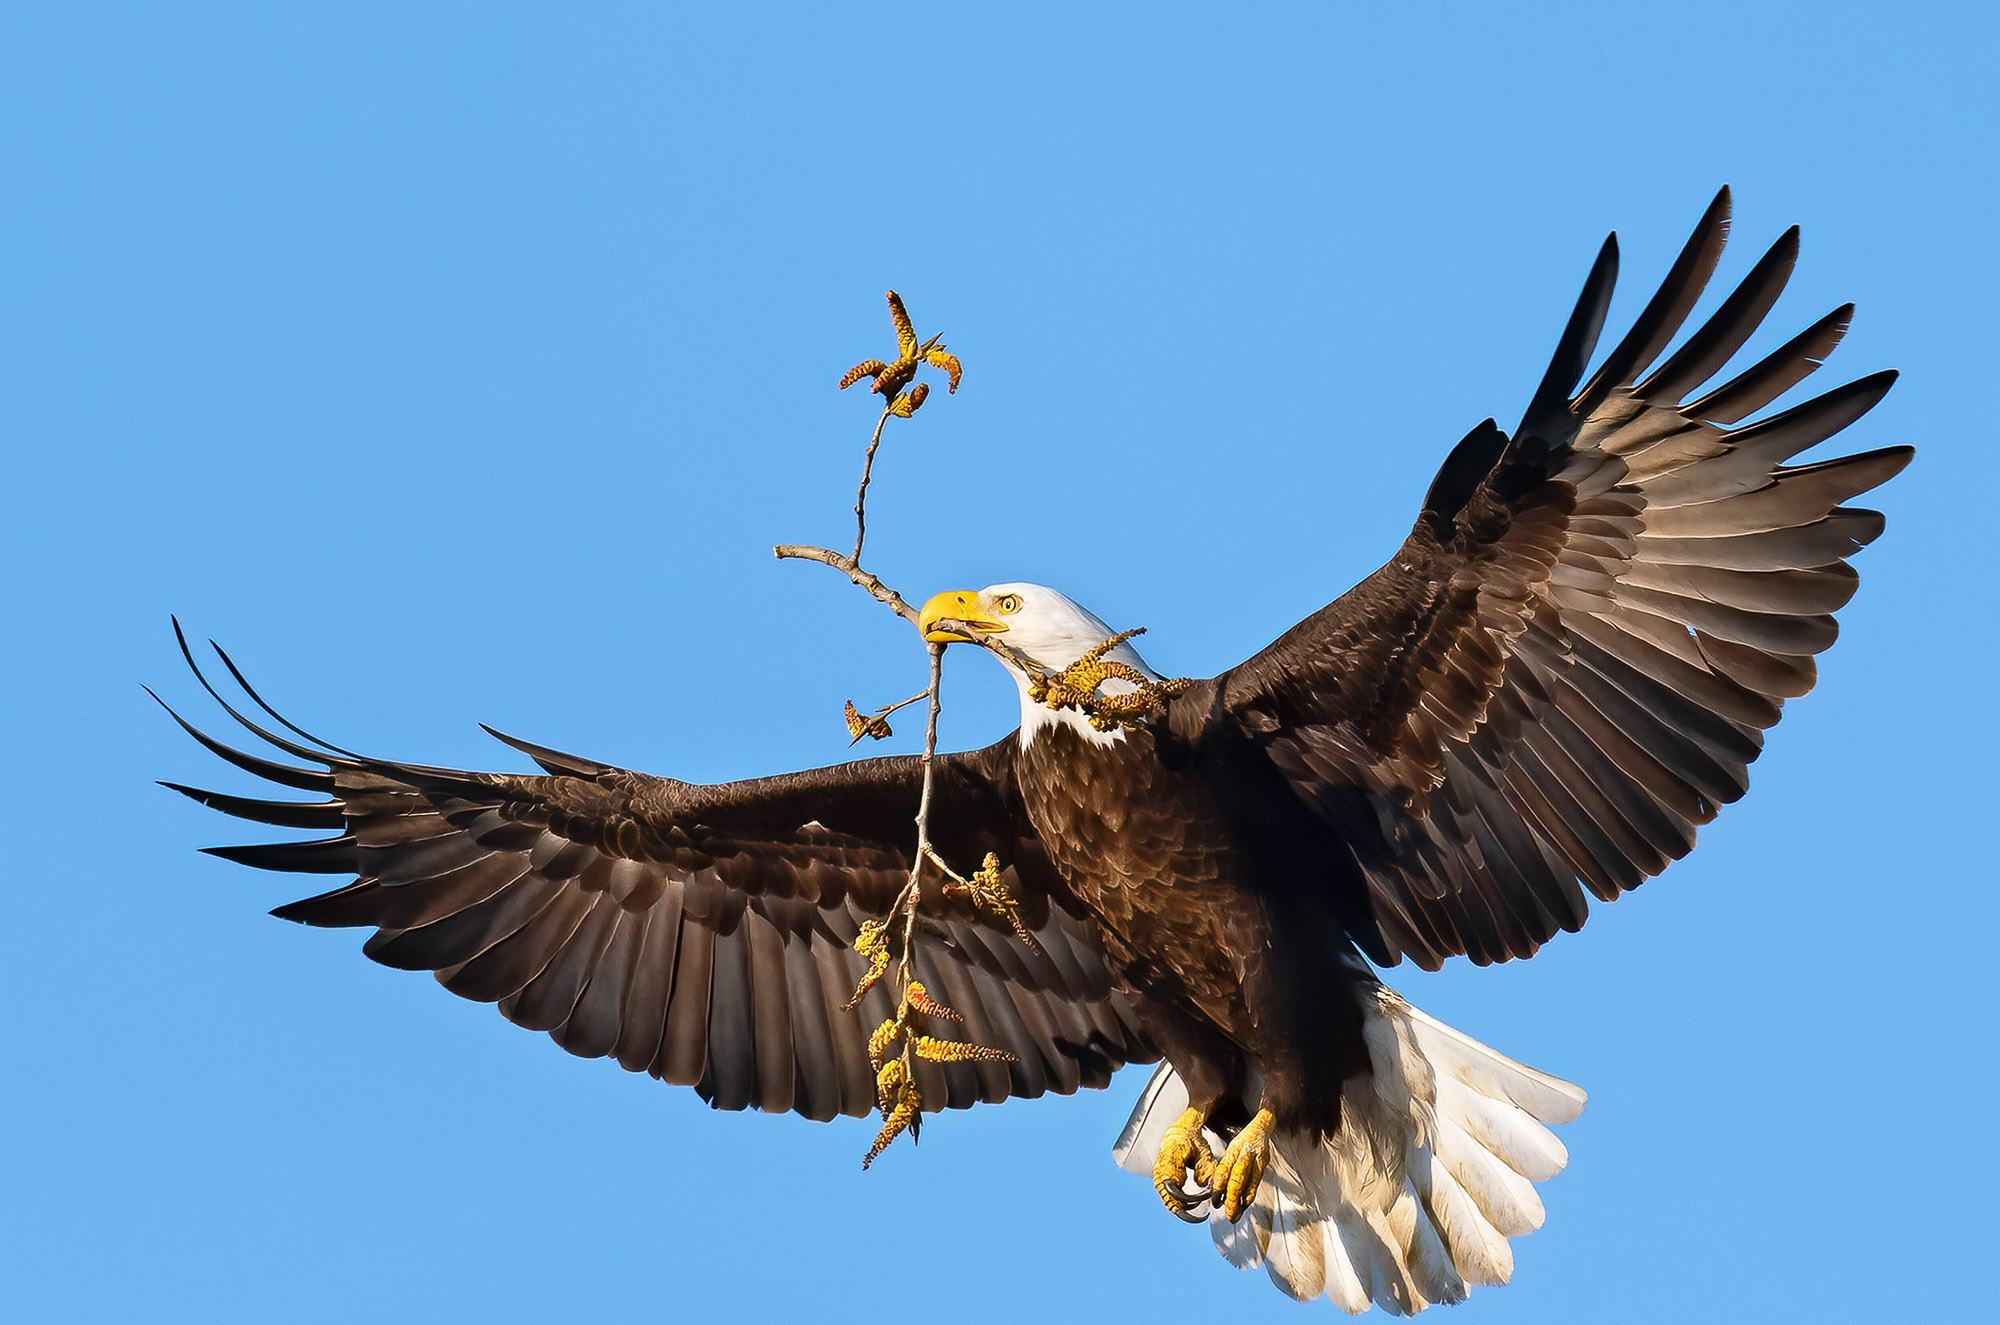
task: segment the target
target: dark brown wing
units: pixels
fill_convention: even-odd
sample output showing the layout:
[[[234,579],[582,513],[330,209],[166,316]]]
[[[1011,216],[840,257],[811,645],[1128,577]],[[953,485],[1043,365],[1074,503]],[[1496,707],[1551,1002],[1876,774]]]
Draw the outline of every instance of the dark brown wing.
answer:
[[[1407,956],[1428,968],[1457,953],[1482,963],[1529,955],[1557,931],[1583,925],[1586,891],[1609,901],[1691,849],[1697,828],[1747,789],[1747,770],[1784,699],[1806,693],[1857,578],[1845,559],[1881,532],[1880,514],[1838,505],[1899,472],[1913,452],[1901,447],[1792,467],[1783,462],[1856,420],[1884,395],[1894,374],[1876,373],[1750,426],[1732,427],[1815,369],[1843,335],[1852,307],[1841,308],[1725,384],[1685,404],[1744,345],[1780,292],[1797,257],[1797,229],[1786,233],[1711,317],[1644,381],[1638,380],[1676,334],[1713,271],[1727,231],[1728,191],[1723,190],[1632,329],[1579,389],[1616,279],[1615,236],[1599,256],[1546,377],[1512,439],[1488,422],[1461,442],[1441,470],[1410,537],[1389,564],[1242,665],[1175,700],[1174,729],[1212,735],[1219,723],[1263,752],[1333,835],[1366,887],[1376,932],[1355,935],[1379,962]]]
[[[865,1049],[869,1031],[894,1012],[886,985],[878,985],[855,1012],[842,1010],[867,965],[850,947],[863,920],[887,913],[908,874],[921,775],[916,757],[867,760],[779,777],[708,786],[650,777],[503,738],[535,759],[545,775],[474,773],[370,759],[320,743],[261,706],[308,745],[255,726],[208,688],[238,723],[309,767],[282,764],[228,747],[181,721],[213,753],[273,782],[327,797],[299,805],[173,788],[242,819],[333,833],[316,841],[213,849],[213,855],[266,869],[358,876],[351,884],[273,912],[312,925],[374,927],[363,951],[386,966],[431,971],[453,993],[498,1004],[503,1014],[583,1057],[602,1056],[696,1091],[718,1108],[797,1112],[818,1119],[869,1113],[876,1095]],[[1123,996],[1113,991],[1092,929],[1047,863],[1015,800],[1011,738],[985,750],[942,757],[934,791],[934,838],[945,857],[975,864],[988,849],[1001,854],[1039,953],[965,907],[930,899],[918,944],[918,974],[939,999],[964,1014],[963,1038],[1012,1051],[1014,1064],[921,1064],[919,1082],[928,1109],[1103,1086],[1121,1063],[1154,1058]]]

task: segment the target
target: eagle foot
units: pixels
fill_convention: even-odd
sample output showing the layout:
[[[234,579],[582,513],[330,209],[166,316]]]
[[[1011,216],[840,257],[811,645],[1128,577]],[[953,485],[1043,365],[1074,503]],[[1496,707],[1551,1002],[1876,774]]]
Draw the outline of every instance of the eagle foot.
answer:
[[[1231,1141],[1214,1167],[1210,1198],[1217,1201],[1226,1220],[1234,1224],[1254,1199],[1269,1161],[1270,1137],[1275,1125],[1275,1117],[1269,1109],[1261,1109]]]
[[[1169,1212],[1186,1222],[1202,1223],[1206,1217],[1205,1205],[1212,1200],[1212,1185],[1216,1170],[1216,1160],[1203,1133],[1206,1119],[1200,1110],[1190,1107],[1169,1127],[1162,1140],[1153,1171],[1155,1188]],[[1195,1190],[1186,1189],[1185,1180],[1191,1174],[1196,1185]]]

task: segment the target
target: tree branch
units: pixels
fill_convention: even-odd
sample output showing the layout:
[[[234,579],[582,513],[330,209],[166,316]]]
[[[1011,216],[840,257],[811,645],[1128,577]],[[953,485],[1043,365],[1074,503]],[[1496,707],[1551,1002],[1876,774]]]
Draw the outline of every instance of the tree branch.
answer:
[[[812,545],[777,545],[773,553],[780,559],[804,559],[825,564],[841,572],[913,626],[919,626],[919,614],[908,602],[871,572],[864,570],[851,558],[825,548]],[[1054,675],[1033,658],[994,635],[989,634],[962,620],[942,618],[937,624],[960,634],[1031,676],[1049,677]]]
[[[918,624],[918,612],[877,577],[859,567],[855,560],[825,548],[809,545],[776,545],[773,553],[780,559],[802,559],[820,562],[843,572],[852,581],[914,626]]]

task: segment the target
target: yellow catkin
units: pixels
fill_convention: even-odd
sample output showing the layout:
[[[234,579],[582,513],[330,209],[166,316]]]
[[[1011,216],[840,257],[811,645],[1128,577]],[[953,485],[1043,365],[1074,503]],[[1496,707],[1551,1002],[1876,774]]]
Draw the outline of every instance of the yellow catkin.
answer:
[[[921,1109],[922,1099],[914,1083],[905,1082],[893,1107],[885,1102],[883,1108],[885,1122],[864,1158],[862,1167],[865,1171],[879,1155],[904,1131],[913,1128]]]
[[[883,361],[870,359],[859,363],[844,374],[839,383],[839,389],[844,390],[865,377],[874,377],[884,371],[887,366]]]
[[[925,360],[933,367],[948,374],[948,394],[954,394],[961,380],[963,367],[957,357],[940,349],[932,349],[926,353]]]
[[[963,1019],[958,1012],[932,999],[921,981],[911,980],[906,990],[905,1000],[909,1008],[923,1015],[961,1023]]]
[[[876,1080],[878,1096],[878,1105],[882,1112],[888,1113],[901,1088],[909,1081],[909,1075],[902,1058],[893,1058],[886,1061],[878,1071]]]
[[[892,289],[886,293],[898,342],[901,357],[912,357],[916,353],[918,344],[911,320],[900,295]]]
[[[899,358],[876,375],[872,391],[893,400],[914,377],[920,362],[914,358]]]
[[[938,337],[919,343],[904,304],[896,292],[890,291],[887,296],[897,337],[898,355],[893,361],[865,360],[847,371],[839,382],[842,391],[865,378],[873,378],[871,392],[884,396],[889,412],[905,418],[912,417],[928,395],[928,385],[911,385],[920,366],[927,364],[948,374],[948,393],[955,393],[962,377],[962,365],[956,357],[948,353]]]
[[[1042,949],[1020,917],[1017,904],[1004,879],[1001,863],[997,854],[989,851],[985,855],[980,868],[966,882],[965,890],[976,907],[1006,921],[1012,931],[1031,951],[1039,953]]]
[[[1029,684],[1029,699],[1052,709],[1071,708],[1083,710],[1096,730],[1143,726],[1140,720],[1162,699],[1179,693],[1193,683],[1186,678],[1150,683],[1140,671],[1122,662],[1103,658],[1109,650],[1144,632],[1143,626],[1122,632],[1102,642],[1057,674],[1031,677]],[[1125,694],[1099,695],[1097,690],[1108,678],[1124,681],[1136,687]]]
[[[890,1018],[881,1023],[871,1035],[868,1044],[868,1058],[872,1069],[880,1073],[884,1066],[888,1047],[902,1032],[901,1018]]]
[[[992,1047],[961,1042],[946,1041],[927,1036],[915,1036],[912,1041],[912,1048],[918,1057],[937,1062],[1015,1062],[1015,1056],[1010,1052]]]
[[[850,1013],[862,1005],[862,1000],[880,979],[888,974],[888,949],[879,941],[870,947],[862,947],[862,941],[854,940],[854,951],[868,957],[868,969],[854,989],[854,996],[840,1006],[841,1013]]]

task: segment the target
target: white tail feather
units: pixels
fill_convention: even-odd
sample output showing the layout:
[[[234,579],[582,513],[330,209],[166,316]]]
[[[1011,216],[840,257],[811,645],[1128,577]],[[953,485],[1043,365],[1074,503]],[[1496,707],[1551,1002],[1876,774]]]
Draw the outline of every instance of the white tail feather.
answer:
[[[1218,1251],[1240,1269],[1262,1266],[1281,1290],[1302,1300],[1324,1295],[1350,1314],[1375,1306],[1398,1315],[1465,1298],[1469,1286],[1506,1284],[1515,1268],[1509,1240],[1541,1226],[1545,1211],[1533,1183],[1555,1176],[1568,1154],[1545,1124],[1569,1122],[1581,1112],[1586,1095],[1574,1085],[1516,1062],[1407,1005],[1393,991],[1376,986],[1363,1019],[1373,1070],[1346,1085],[1341,1131],[1328,1140],[1281,1132],[1274,1137],[1270,1164],[1253,1205],[1234,1224],[1211,1212],[1209,1224]],[[1164,1131],[1188,1106],[1185,1085],[1164,1065],[1148,1083],[1113,1152],[1127,1170],[1150,1176]]]
[[[1150,1078],[1113,1149],[1114,1160],[1129,1171],[1149,1177],[1166,1131],[1187,1109],[1189,1101],[1185,1086],[1176,1073],[1164,1067]]]

